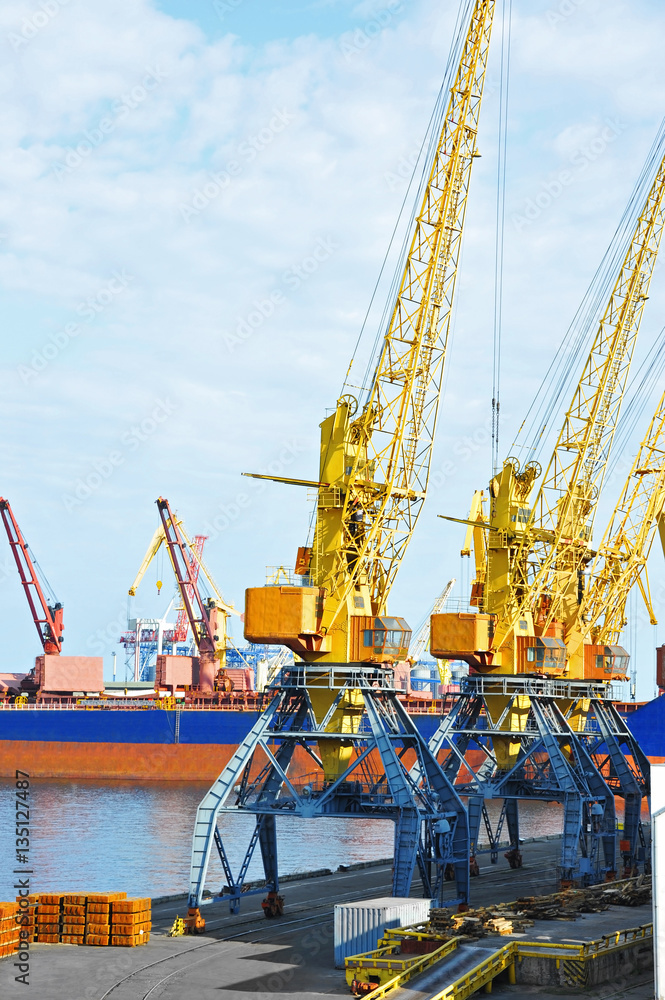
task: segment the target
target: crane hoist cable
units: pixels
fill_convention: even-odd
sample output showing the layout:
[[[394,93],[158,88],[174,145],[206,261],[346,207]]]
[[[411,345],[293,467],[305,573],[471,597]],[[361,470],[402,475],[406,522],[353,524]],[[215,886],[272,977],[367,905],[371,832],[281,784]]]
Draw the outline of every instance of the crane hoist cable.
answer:
[[[499,457],[500,387],[501,365],[501,341],[503,298],[503,282],[505,235],[506,164],[507,156],[507,129],[510,74],[512,12],[512,0],[503,0],[502,11],[502,37],[500,71],[499,118],[498,131],[495,253],[494,286],[493,353],[492,390],[492,451],[491,462],[493,475],[497,472]]]
[[[531,405],[510,449],[511,454],[526,452],[524,462],[540,459],[547,444],[548,429],[561,409],[563,400],[570,391],[575,379],[579,357],[591,344],[601,312],[606,302],[617,272],[631,239],[635,224],[662,157],[665,143],[665,118],[661,124],[619,225],[558,350],[548,368]]]

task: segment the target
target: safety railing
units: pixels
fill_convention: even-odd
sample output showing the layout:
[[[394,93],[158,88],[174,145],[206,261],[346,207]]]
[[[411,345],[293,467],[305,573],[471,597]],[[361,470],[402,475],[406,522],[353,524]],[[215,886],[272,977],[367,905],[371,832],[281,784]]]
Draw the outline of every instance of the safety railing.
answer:
[[[350,985],[360,975],[371,981],[378,981],[380,986],[369,995],[377,1000],[386,993],[402,985],[414,976],[423,972],[455,951],[458,945],[458,938],[452,938],[430,953],[418,955],[401,956],[394,954],[398,943],[393,941],[374,950],[345,960],[347,981]]]
[[[516,979],[515,964],[527,957],[547,958],[585,963],[610,952],[626,949],[641,940],[651,940],[653,936],[653,925],[649,923],[637,927],[617,931],[590,942],[575,943],[534,941],[530,942],[514,941],[502,946],[462,976],[429,998],[429,1000],[464,1000],[486,986],[505,970],[509,972],[509,982],[514,984]],[[378,982],[380,986],[365,995],[367,1000],[380,1000],[410,979],[446,958],[456,949],[461,939],[454,937],[432,952],[419,956],[400,957],[394,952],[403,939],[434,940],[441,938],[428,930],[426,923],[402,928],[387,929],[376,950],[346,958],[347,980],[351,986],[352,980],[364,976],[364,981]]]

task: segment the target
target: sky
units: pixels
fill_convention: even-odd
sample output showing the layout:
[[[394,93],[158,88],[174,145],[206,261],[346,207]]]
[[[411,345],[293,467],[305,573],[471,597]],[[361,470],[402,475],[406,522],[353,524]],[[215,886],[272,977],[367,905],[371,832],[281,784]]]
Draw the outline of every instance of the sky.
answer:
[[[263,584],[267,566],[291,566],[307,535],[310,507],[305,490],[241,478],[244,471],[314,479],[317,473],[319,425],[339,394],[444,73],[459,0],[300,0],[87,0],[5,1],[1,7],[0,278],[3,463],[1,487],[65,612],[65,653],[104,655],[107,674],[128,614],[127,593],[158,521],[155,499],[167,496],[191,534],[208,534],[205,558],[226,599],[242,609],[244,588]],[[621,218],[665,110],[664,8],[653,0],[513,0],[507,139],[500,450],[503,457]],[[473,490],[487,486],[490,468],[500,33],[496,28],[468,209],[452,343],[448,358],[430,494],[391,596],[391,609],[416,627],[447,580],[469,581],[469,562],[459,559],[464,529],[436,518],[441,513],[465,517]],[[40,647],[8,548],[0,546],[1,670],[28,670]],[[665,627],[645,625],[644,611],[634,601],[635,622],[625,641],[636,654],[639,698],[654,694],[654,645],[665,641]],[[166,566],[149,570],[130,613],[162,616],[174,591]],[[665,323],[663,271],[654,276],[637,352],[644,356]],[[655,547],[651,563],[651,587],[665,626],[665,578]],[[653,397],[627,451],[635,450],[657,398]]]

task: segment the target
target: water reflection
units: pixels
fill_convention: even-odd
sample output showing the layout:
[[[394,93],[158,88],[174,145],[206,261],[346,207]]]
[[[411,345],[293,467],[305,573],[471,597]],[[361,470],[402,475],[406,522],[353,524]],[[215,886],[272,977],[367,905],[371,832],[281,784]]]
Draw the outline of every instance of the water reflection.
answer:
[[[191,837],[196,809],[209,784],[198,782],[157,782],[41,780],[31,784],[31,848],[32,886],[35,891],[84,891],[123,890],[132,895],[156,896],[187,891]],[[282,874],[390,857],[393,853],[393,824],[387,821],[360,819],[302,820],[281,815],[278,820],[278,847]],[[14,836],[15,803],[13,782],[1,781],[0,786],[0,899],[13,899],[15,845]],[[533,802],[520,804],[520,837],[537,837],[562,832],[562,807],[554,803]],[[236,872],[254,826],[251,816],[225,816],[220,823],[232,863]],[[222,871],[215,855],[211,863],[209,886],[222,883]],[[495,826],[502,803],[490,800],[486,806]],[[262,877],[259,849],[250,868],[250,878]],[[481,830],[481,845],[488,840]]]
[[[32,888],[36,891],[82,891],[125,890],[131,895],[155,896],[186,891],[188,886],[190,846],[196,809],[210,783],[42,780],[31,784],[31,846]],[[295,873],[323,867],[335,869],[341,864],[387,857],[392,853],[393,824],[386,821],[329,819],[310,821],[289,817],[278,818],[278,845],[281,873]],[[13,783],[4,781],[0,783],[0,899],[13,899],[15,845],[14,836],[15,803]],[[220,823],[234,869],[239,866],[253,826],[250,816],[225,816]],[[259,849],[250,868],[250,878],[262,876]],[[221,866],[213,860],[210,868],[211,884],[222,880]]]

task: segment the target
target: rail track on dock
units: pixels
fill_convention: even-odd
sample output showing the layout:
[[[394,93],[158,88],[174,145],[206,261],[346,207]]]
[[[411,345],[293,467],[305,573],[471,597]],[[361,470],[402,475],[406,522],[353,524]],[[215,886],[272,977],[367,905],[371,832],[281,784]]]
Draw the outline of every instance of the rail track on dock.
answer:
[[[303,925],[309,928],[319,927],[332,921],[332,908],[335,903],[351,902],[366,898],[369,891],[380,893],[384,887],[378,886],[371,890],[366,887],[341,893],[326,891],[312,899],[292,904],[284,918],[268,922],[261,916],[254,916],[243,921],[232,922],[228,915],[206,919],[206,931],[221,935],[214,940],[193,945],[184,951],[150,962],[117,980],[100,996],[98,1000],[153,1000],[158,989],[170,980],[215,957],[221,946],[244,940],[260,941],[281,935],[283,930]],[[542,885],[543,875],[552,873],[551,863],[522,869],[519,878],[507,877],[509,871],[491,866],[482,869],[478,886],[491,884],[495,889],[513,883],[523,896],[532,884]],[[327,889],[332,881],[349,881],[353,876],[351,872],[334,876],[321,877],[322,888]],[[168,963],[174,963],[178,966],[162,976]],[[383,872],[390,873],[391,867],[375,869],[376,874]]]

